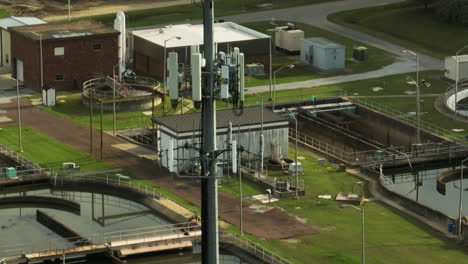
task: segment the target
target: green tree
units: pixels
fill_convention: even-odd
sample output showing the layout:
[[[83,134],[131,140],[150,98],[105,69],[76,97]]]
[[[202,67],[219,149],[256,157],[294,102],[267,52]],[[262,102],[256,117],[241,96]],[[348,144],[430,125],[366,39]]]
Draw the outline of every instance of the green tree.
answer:
[[[444,21],[449,23],[464,24],[464,25],[468,24],[468,0],[439,0],[434,4],[434,9],[438,17]]]
[[[424,4],[425,9],[427,10],[430,4],[434,3],[435,2],[437,1],[435,0],[413,0],[413,2],[415,2],[419,3]]]

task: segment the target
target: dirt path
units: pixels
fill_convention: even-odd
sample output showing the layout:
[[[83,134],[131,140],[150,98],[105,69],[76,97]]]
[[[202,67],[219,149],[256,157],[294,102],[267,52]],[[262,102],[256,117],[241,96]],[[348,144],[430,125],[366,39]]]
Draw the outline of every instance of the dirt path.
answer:
[[[166,171],[150,160],[138,157],[122,150],[112,147],[112,145],[126,143],[119,139],[104,133],[104,141],[103,156],[104,160],[112,163],[130,172],[135,176],[150,180],[194,204],[200,206],[200,187],[197,182],[178,179],[170,176]],[[21,115],[23,124],[34,129],[78,150],[89,153],[89,128],[71,122],[41,110],[31,105],[29,100],[23,98]],[[317,233],[313,228],[299,221],[294,217],[276,208],[262,213],[248,207],[252,204],[246,202],[243,207],[244,231],[263,238],[281,239]],[[230,224],[239,226],[239,198],[219,192],[219,217]],[[15,102],[1,105],[1,109],[7,110],[6,115],[16,121],[17,115]],[[95,157],[99,158],[99,131],[95,130],[92,135],[94,144],[93,153]]]

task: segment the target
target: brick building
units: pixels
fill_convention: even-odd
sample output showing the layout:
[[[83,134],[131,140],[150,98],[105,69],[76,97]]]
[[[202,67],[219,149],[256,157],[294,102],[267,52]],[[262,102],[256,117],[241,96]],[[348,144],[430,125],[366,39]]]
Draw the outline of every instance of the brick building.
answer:
[[[92,78],[101,76],[112,75],[113,66],[118,63],[118,38],[119,32],[94,21],[73,21],[75,22],[54,23],[39,25],[14,27],[10,28],[11,33],[12,67],[13,76],[23,82],[24,86],[39,91],[41,90],[41,80],[45,88],[53,88],[60,90],[81,89],[82,83]]]
[[[163,66],[164,50],[167,52],[174,51],[179,53],[179,62],[187,64],[190,63],[190,46],[199,46],[203,51],[203,25],[181,24],[183,25],[172,25],[161,28],[142,30],[136,30],[131,32],[131,39],[130,48],[133,52],[134,68],[136,71],[145,73],[162,79],[163,75]],[[269,58],[270,52],[269,47],[270,41],[270,37],[264,34],[232,22],[214,23],[214,40],[218,47],[218,51],[227,51],[232,48],[239,47],[241,52],[245,53],[245,63],[260,63],[265,65],[265,69],[269,67]],[[175,38],[180,36],[180,39]]]

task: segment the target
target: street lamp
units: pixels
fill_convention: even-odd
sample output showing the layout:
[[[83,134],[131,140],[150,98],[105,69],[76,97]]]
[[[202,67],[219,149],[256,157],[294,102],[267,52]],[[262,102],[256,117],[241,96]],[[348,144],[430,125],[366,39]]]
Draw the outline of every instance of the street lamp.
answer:
[[[465,46],[456,52],[456,78],[455,83],[455,100],[454,105],[455,113],[456,115],[458,110],[457,103],[458,105],[457,98],[458,91],[459,79],[459,54],[466,48],[468,48],[468,45]]]
[[[462,236],[462,223],[463,211],[462,202],[463,184],[464,172],[463,165],[468,159],[468,157],[461,161],[461,168],[460,183],[459,202],[459,217],[458,230],[458,234],[461,239]]]
[[[19,81],[16,75],[16,78],[11,78],[14,80],[16,80],[17,101],[18,122],[18,133],[19,147],[19,151],[22,152],[23,152],[22,143],[22,136],[21,121],[20,102],[19,85]]]
[[[298,180],[298,120],[296,116],[289,110],[288,110],[292,117],[294,118],[295,122],[295,180],[296,184],[295,189],[295,198],[297,199],[299,198],[298,191],[298,185],[299,187]]]
[[[116,82],[115,78],[116,74],[115,73],[115,68],[121,65],[121,60],[119,60],[119,63],[113,66],[113,134],[115,137],[116,133]],[[119,69],[119,76],[121,76],[121,75],[120,68]],[[120,81],[121,81],[120,77],[119,80]]]
[[[416,113],[417,125],[417,144],[420,144],[420,101],[419,82],[419,55],[414,52],[410,50],[404,50],[401,52],[405,53],[409,53],[415,56],[416,58],[416,85],[416,91],[417,109]]]
[[[273,76],[273,109],[274,111],[276,101],[275,96],[276,77],[276,73],[283,69],[283,68],[287,67],[291,69],[295,68],[294,67],[294,64],[288,64],[290,65],[285,65],[279,68],[278,70],[274,71]]]
[[[70,0],[68,0],[68,22],[70,22],[71,18],[71,5]]]
[[[270,93],[270,97],[269,99],[271,102],[272,98],[272,62],[272,41],[273,43],[272,36],[272,32],[276,32],[276,29],[274,28],[272,29],[267,29],[270,35],[269,44],[269,79],[270,83],[269,85]]]
[[[166,68],[166,63],[167,65],[166,58],[166,46],[167,42],[173,39],[177,39],[179,40],[182,38],[178,36],[174,36],[169,38],[164,41],[164,57],[163,61],[164,69],[164,77],[163,96],[163,115],[165,115],[165,98],[166,84],[166,75],[167,77]]]
[[[361,182],[357,182],[357,183],[360,187],[361,192],[360,207],[348,204],[342,204],[341,203],[340,208],[344,208],[349,207],[353,208],[361,212],[362,222],[362,235],[361,262],[363,264],[365,264],[365,233],[364,208],[363,206],[364,202],[365,198],[364,200],[363,183]]]

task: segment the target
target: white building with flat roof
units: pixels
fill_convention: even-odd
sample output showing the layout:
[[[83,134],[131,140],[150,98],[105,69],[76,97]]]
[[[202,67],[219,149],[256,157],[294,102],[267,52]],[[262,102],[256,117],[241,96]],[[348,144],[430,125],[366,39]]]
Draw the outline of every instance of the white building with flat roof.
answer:
[[[48,22],[35,17],[20,17],[12,16],[10,17],[0,19],[0,59],[0,72],[7,73],[11,72],[11,39],[9,29],[11,27],[23,26],[28,25],[44,24]]]
[[[179,53],[179,59],[181,63],[190,63],[190,46],[199,46],[201,51],[203,44],[203,25],[182,24],[180,25],[170,25],[159,28],[131,31],[131,51],[133,51],[135,70],[159,77],[163,77],[163,64],[164,52],[175,51]],[[217,43],[218,51],[226,51],[237,46],[246,56],[246,63],[263,63],[265,67],[269,67],[269,50],[270,36],[232,22],[214,23],[214,42]]]

